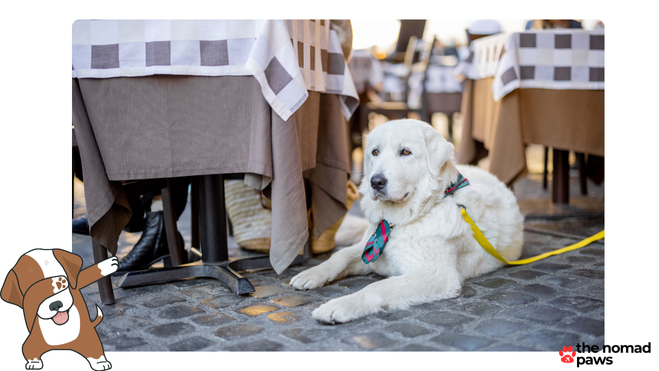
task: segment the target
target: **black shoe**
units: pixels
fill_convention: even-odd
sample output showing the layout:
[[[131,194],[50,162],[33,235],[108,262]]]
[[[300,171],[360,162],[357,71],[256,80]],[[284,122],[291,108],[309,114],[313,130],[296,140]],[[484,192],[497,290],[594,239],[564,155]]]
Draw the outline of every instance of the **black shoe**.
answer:
[[[74,234],[89,235],[89,229],[88,218],[87,214],[85,214],[77,218],[73,219],[72,220],[72,231]]]
[[[124,258],[119,261],[117,272],[137,271],[149,268],[153,264],[164,259],[166,266],[171,266],[171,262],[164,225],[163,212],[146,212],[146,216],[144,220],[144,229],[140,238],[131,251]],[[182,246],[184,246],[184,241],[179,232],[178,236]]]

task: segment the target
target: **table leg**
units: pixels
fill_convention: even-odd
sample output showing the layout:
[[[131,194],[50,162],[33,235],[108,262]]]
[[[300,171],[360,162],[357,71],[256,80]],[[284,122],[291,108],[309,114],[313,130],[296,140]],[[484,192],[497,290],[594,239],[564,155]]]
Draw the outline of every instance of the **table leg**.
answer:
[[[115,303],[115,299],[113,293],[111,278],[110,276],[105,276],[97,281],[101,301],[103,305],[111,305]],[[92,238],[93,256],[95,262],[100,262],[108,258],[108,253],[106,248]]]
[[[268,255],[257,256],[229,261],[228,251],[225,204],[224,199],[224,180],[222,175],[204,175],[197,180],[200,202],[200,214],[202,261],[191,263],[175,267],[161,268],[126,273],[118,286],[124,288],[176,281],[181,279],[205,277],[217,279],[226,285],[237,294],[247,294],[255,291],[253,287],[249,281],[236,272],[249,269],[271,268]],[[305,261],[302,256],[298,256],[291,265],[301,264]]]
[[[552,202],[559,204],[569,204],[569,151],[561,150],[553,148],[553,169],[552,192]]]

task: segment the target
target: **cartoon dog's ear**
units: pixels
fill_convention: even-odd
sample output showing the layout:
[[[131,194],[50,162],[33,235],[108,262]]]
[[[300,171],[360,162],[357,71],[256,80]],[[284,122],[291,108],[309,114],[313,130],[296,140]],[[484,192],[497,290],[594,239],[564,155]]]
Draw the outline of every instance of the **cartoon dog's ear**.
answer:
[[[3,300],[9,303],[14,304],[22,308],[23,296],[20,290],[17,277],[13,269],[9,271],[9,272],[3,285],[0,295]]]
[[[454,152],[454,145],[445,140],[431,125],[426,125],[424,132],[424,137],[426,145],[427,155],[427,163],[429,172],[434,176],[438,176],[442,167],[450,158]]]
[[[60,263],[64,269],[67,275],[70,285],[74,290],[77,286],[78,276],[80,272],[82,265],[82,258],[77,255],[67,251],[59,249],[53,249],[53,253],[56,258]]]

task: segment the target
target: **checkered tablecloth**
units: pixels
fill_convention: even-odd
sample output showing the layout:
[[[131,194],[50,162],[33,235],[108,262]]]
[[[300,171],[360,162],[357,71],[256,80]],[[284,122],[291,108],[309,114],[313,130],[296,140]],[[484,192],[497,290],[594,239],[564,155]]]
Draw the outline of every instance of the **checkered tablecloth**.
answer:
[[[472,43],[472,52],[469,58],[459,64],[454,73],[473,79],[495,77],[492,88],[494,99],[497,101],[516,88],[536,88],[562,90],[567,89],[590,90],[604,90],[604,30],[600,29],[591,31],[571,29],[560,30],[534,30],[518,33],[501,34],[476,40]]]
[[[103,78],[144,76],[160,74],[206,76],[253,75],[261,86],[263,95],[273,109],[285,121],[298,109],[308,96],[307,90],[342,95],[342,111],[348,120],[358,105],[358,96],[335,31],[331,30],[329,20],[90,20],[80,20],[73,23],[73,78]]]

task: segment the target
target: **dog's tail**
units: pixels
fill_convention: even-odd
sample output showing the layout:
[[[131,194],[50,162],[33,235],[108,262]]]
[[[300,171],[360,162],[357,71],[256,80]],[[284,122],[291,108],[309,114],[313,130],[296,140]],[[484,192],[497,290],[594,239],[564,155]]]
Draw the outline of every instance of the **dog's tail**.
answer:
[[[360,242],[370,223],[364,218],[349,214],[346,214],[342,222],[335,235],[335,241],[337,246],[350,246]]]
[[[96,304],[97,314],[96,319],[90,323],[94,326],[92,327],[95,327],[99,325],[103,318],[103,314],[101,308],[97,305]]]

